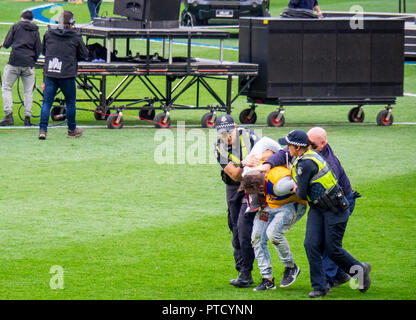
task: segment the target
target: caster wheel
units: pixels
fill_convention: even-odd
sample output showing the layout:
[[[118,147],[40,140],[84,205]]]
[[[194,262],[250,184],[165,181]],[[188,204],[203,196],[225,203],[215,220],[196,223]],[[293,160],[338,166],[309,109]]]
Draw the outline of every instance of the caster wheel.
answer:
[[[377,125],[382,126],[388,126],[392,125],[394,119],[392,114],[391,111],[389,115],[389,110],[383,110],[379,112],[377,116]]]
[[[62,121],[66,120],[66,108],[59,106],[55,106],[57,107],[52,107],[50,114],[52,120],[55,121]]]
[[[285,119],[284,115],[281,115],[279,120],[280,111],[275,111],[271,113],[270,113],[267,119],[267,122],[268,126],[273,127],[283,127],[285,123]]]
[[[201,119],[201,124],[203,128],[215,128],[215,125],[216,115],[215,115],[211,112],[204,114],[202,118]]]
[[[124,123],[124,118],[122,117],[121,116],[119,120],[118,117],[118,115],[110,115],[107,119],[107,127],[110,129],[120,129],[123,127]]]
[[[166,115],[167,114],[163,112],[156,115],[154,120],[156,129],[157,128],[169,128],[171,125],[171,121],[169,115],[165,120]]]
[[[139,112],[139,116],[141,120],[152,120],[154,119],[156,114],[154,109],[150,107],[143,107]]]
[[[94,118],[99,121],[103,120],[107,120],[108,117],[111,112],[110,110],[104,111],[106,110],[96,109],[94,112]]]
[[[247,108],[249,109],[245,109],[240,113],[239,118],[240,123],[245,124],[255,124],[257,119],[257,116],[254,110],[255,109]]]
[[[354,122],[356,123],[363,122],[364,118],[365,115],[363,110],[360,110],[360,107],[355,107],[351,109],[348,114],[348,118],[349,122]]]
[[[195,25],[197,25],[197,20],[194,14],[191,13],[186,10],[185,9],[182,13],[181,18],[181,25],[187,27],[192,27]]]

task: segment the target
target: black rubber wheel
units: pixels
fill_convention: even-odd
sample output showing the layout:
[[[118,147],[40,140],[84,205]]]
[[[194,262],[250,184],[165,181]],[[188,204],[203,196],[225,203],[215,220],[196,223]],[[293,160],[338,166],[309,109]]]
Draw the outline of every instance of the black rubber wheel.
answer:
[[[387,120],[387,116],[389,112],[388,110],[383,110],[379,112],[377,116],[377,125],[382,126],[389,126],[393,124],[393,119],[394,121],[393,114],[390,114],[389,120],[388,118]]]
[[[361,111],[361,115],[359,116],[358,116],[360,109],[360,107],[355,107],[351,109],[350,110],[348,114],[348,118],[349,122],[358,123],[360,123],[364,121],[364,117],[365,117],[364,111]]]
[[[56,107],[52,107],[50,114],[52,121],[62,121],[66,120],[66,108],[59,106],[54,106]]]
[[[204,114],[201,119],[201,124],[203,128],[215,128],[215,125],[216,115],[215,115],[211,112]]]
[[[193,14],[186,10],[183,10],[182,14],[181,15],[181,25],[187,27],[192,27],[195,25],[197,25],[197,20],[194,14]]]
[[[239,119],[240,123],[245,124],[255,124],[257,119],[257,115],[256,115],[255,111],[250,108],[242,110],[239,116]]]
[[[99,121],[103,120],[107,120],[109,116],[111,113],[111,111],[109,110],[106,111],[101,109],[96,109],[94,112],[94,118]]]
[[[284,115],[281,115],[281,118],[278,120],[280,112],[276,111],[274,111],[268,115],[267,122],[268,126],[273,127],[283,127],[285,123],[285,119]]]
[[[142,107],[139,112],[139,116],[141,120],[153,120],[155,117],[156,113],[154,108],[148,107]]]
[[[124,119],[122,116],[117,123],[118,117],[118,115],[110,115],[107,119],[107,127],[110,129],[120,129],[123,127],[124,123]]]
[[[154,119],[155,127],[158,128],[169,128],[171,125],[171,121],[169,115],[166,120],[165,117],[166,117],[166,113],[162,112],[162,113],[157,114]]]

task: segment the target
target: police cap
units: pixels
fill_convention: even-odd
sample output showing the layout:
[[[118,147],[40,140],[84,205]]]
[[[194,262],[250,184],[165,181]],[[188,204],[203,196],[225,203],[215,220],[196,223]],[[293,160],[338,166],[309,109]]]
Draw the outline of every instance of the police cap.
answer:
[[[309,141],[307,134],[304,131],[300,130],[292,130],[286,137],[280,138],[278,140],[279,144],[282,145],[293,145],[297,146],[306,147],[310,144]]]

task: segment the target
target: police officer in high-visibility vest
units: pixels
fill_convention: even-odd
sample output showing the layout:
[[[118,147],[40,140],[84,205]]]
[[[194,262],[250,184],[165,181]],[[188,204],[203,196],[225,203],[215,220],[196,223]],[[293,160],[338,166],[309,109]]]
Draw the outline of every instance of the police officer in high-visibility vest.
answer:
[[[325,248],[329,257],[345,272],[358,280],[358,287],[361,292],[365,292],[369,289],[371,281],[369,275],[371,268],[370,263],[362,263],[357,260],[342,247],[342,239],[349,216],[349,204],[333,173],[323,158],[316,152],[308,148],[310,142],[306,133],[301,130],[293,130],[286,137],[278,139],[281,145],[288,145],[289,154],[296,158],[292,168],[292,176],[296,184],[296,193],[298,197],[309,202],[310,208],[308,215],[304,245],[310,266],[310,275],[313,291],[309,293],[309,297],[313,298],[325,296],[328,290],[326,277],[322,265],[322,255]]]
[[[249,154],[251,149],[259,139],[253,131],[237,126],[231,115],[225,114],[217,118],[216,123],[217,132],[219,136],[215,148],[215,154],[218,161],[222,168],[221,173],[222,179],[226,185],[226,194],[228,210],[228,224],[232,234],[232,243],[234,251],[235,267],[239,274],[237,278],[230,281],[230,284],[242,288],[248,287],[253,283],[252,274],[253,264],[255,256],[251,243],[251,236],[253,224],[254,214],[246,213],[247,204],[244,192],[239,190],[244,158]]]

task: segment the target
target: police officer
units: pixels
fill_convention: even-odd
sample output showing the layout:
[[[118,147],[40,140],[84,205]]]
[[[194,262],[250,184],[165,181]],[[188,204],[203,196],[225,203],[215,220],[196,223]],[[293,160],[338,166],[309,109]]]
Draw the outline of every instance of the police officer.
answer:
[[[369,274],[372,268],[368,262],[361,263],[342,248],[342,240],[349,215],[349,204],[334,174],[324,159],[316,152],[308,148],[310,142],[306,133],[301,130],[293,130],[286,137],[278,139],[281,145],[288,145],[289,154],[296,158],[292,168],[292,176],[297,185],[296,190],[297,197],[309,201],[310,209],[308,215],[304,245],[310,266],[310,275],[313,291],[309,293],[309,297],[313,298],[325,296],[328,290],[326,277],[323,271],[322,262],[323,249],[325,248],[329,257],[345,272],[359,280],[359,291],[365,292],[369,289],[371,281]]]
[[[244,191],[239,191],[241,176],[243,165],[243,159],[249,154],[251,149],[259,139],[254,132],[245,128],[237,126],[231,115],[226,114],[217,118],[216,123],[217,132],[219,136],[215,148],[215,153],[217,160],[222,168],[221,173],[222,179],[226,185],[226,194],[228,210],[228,224],[232,234],[232,243],[234,251],[235,267],[239,274],[237,278],[230,281],[231,285],[242,288],[249,287],[253,282],[252,273],[254,259],[255,257],[251,242],[251,236],[253,225],[254,214],[246,213],[247,205]]]
[[[349,214],[351,215],[355,207],[356,198],[362,197],[357,191],[353,191],[350,181],[346,173],[339,160],[335,155],[327,139],[327,133],[322,127],[312,127],[307,133],[309,141],[310,140],[312,149],[320,154],[325,160],[335,175],[349,203]],[[328,257],[325,250],[323,258],[323,268],[327,278],[328,284],[332,287],[336,287],[350,280],[350,276],[344,272]]]

